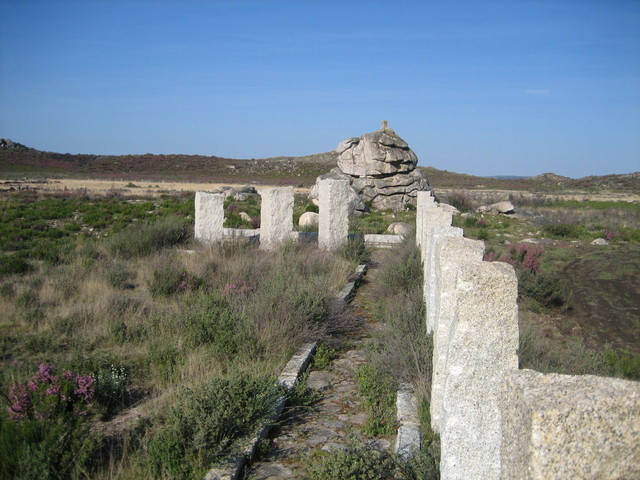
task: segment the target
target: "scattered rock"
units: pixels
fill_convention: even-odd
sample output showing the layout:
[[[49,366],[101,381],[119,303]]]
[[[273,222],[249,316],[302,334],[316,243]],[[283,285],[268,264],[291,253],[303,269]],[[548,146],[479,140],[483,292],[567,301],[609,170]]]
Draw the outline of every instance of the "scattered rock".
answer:
[[[443,203],[440,203],[439,206],[441,208],[446,212],[450,212],[454,215],[456,215],[460,213],[460,211],[455,207],[451,205]]]
[[[409,235],[414,229],[408,224],[403,222],[395,222],[390,224],[386,231],[393,234],[397,235],[401,235],[405,237]]]
[[[244,212],[245,211],[239,213],[240,218],[245,222],[250,223],[252,220],[251,216]]]
[[[591,242],[592,245],[596,245],[605,246],[610,244],[603,238],[597,238]]]
[[[298,223],[299,227],[311,227],[319,225],[319,214],[315,212],[304,212],[300,217]]]
[[[549,239],[533,238],[526,238],[522,240],[521,239],[520,243],[539,244],[548,244],[553,243],[553,241]]]
[[[248,200],[249,196],[248,194],[244,193],[237,193],[233,195],[233,198],[234,200],[242,202]]]
[[[515,212],[515,208],[511,202],[506,201],[502,201],[486,206],[482,206],[477,209],[477,212],[480,213],[493,215],[502,214],[511,214]]]

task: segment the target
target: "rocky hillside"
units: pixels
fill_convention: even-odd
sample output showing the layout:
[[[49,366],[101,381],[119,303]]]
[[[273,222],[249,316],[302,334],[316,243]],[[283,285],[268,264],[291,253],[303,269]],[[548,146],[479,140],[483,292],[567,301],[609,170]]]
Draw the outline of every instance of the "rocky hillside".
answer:
[[[108,155],[74,154],[39,151],[8,139],[0,139],[0,177],[72,177],[126,179],[156,179],[194,181],[209,181],[241,183],[248,180],[278,184],[311,186],[318,176],[328,172],[338,164],[338,156],[335,151],[299,157],[279,157],[260,159],[232,159],[213,156],[173,154],[169,155],[139,154],[114,156]],[[640,192],[640,172],[620,175],[593,176],[576,179],[548,173],[529,178],[500,179],[455,173],[430,167],[417,167],[424,173],[431,184],[438,187],[514,189],[521,190],[551,190],[571,188],[586,189],[604,189]]]

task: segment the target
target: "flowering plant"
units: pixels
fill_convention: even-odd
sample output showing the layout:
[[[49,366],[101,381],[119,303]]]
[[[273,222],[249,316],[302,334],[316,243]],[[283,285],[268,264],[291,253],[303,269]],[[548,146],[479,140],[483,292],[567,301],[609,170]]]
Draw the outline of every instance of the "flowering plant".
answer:
[[[36,374],[25,384],[13,384],[9,391],[9,399],[11,403],[9,410],[10,418],[17,420],[28,418],[34,418],[39,420],[56,419],[66,419],[73,417],[86,416],[89,409],[92,405],[91,401],[95,395],[94,378],[91,374],[83,375],[67,370],[61,375],[56,375],[52,366],[41,364]]]
[[[508,252],[499,258],[493,251],[488,251],[484,258],[485,261],[500,261],[508,263],[514,266],[516,269],[526,271],[534,274],[538,273],[540,266],[540,258],[544,252],[544,248],[540,246],[530,245],[522,243],[512,243],[509,248]]]

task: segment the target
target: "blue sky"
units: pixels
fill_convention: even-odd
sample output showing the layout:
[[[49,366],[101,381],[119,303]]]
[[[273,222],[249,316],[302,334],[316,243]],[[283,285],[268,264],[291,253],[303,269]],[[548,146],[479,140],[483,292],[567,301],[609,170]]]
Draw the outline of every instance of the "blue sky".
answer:
[[[522,1],[241,1],[60,1],[0,0],[0,135],[41,150],[75,153],[117,154],[140,153],[182,153],[244,158],[310,154],[333,150],[342,139],[376,130],[384,118],[417,153],[420,165],[479,175],[533,175],[549,171],[573,177],[640,171],[640,0]]]

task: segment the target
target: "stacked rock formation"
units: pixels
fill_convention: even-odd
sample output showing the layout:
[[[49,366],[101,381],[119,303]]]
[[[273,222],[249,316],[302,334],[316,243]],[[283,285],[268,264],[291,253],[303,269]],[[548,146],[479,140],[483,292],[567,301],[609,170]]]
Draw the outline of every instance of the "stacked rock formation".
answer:
[[[429,183],[423,173],[416,169],[418,158],[406,143],[384,121],[380,130],[344,140],[337,146],[338,167],[319,177],[310,193],[310,198],[317,198],[319,180],[327,179],[348,179],[353,190],[350,205],[352,211],[366,211],[368,205],[375,209],[403,210],[407,204],[415,204],[418,191],[430,190]]]

